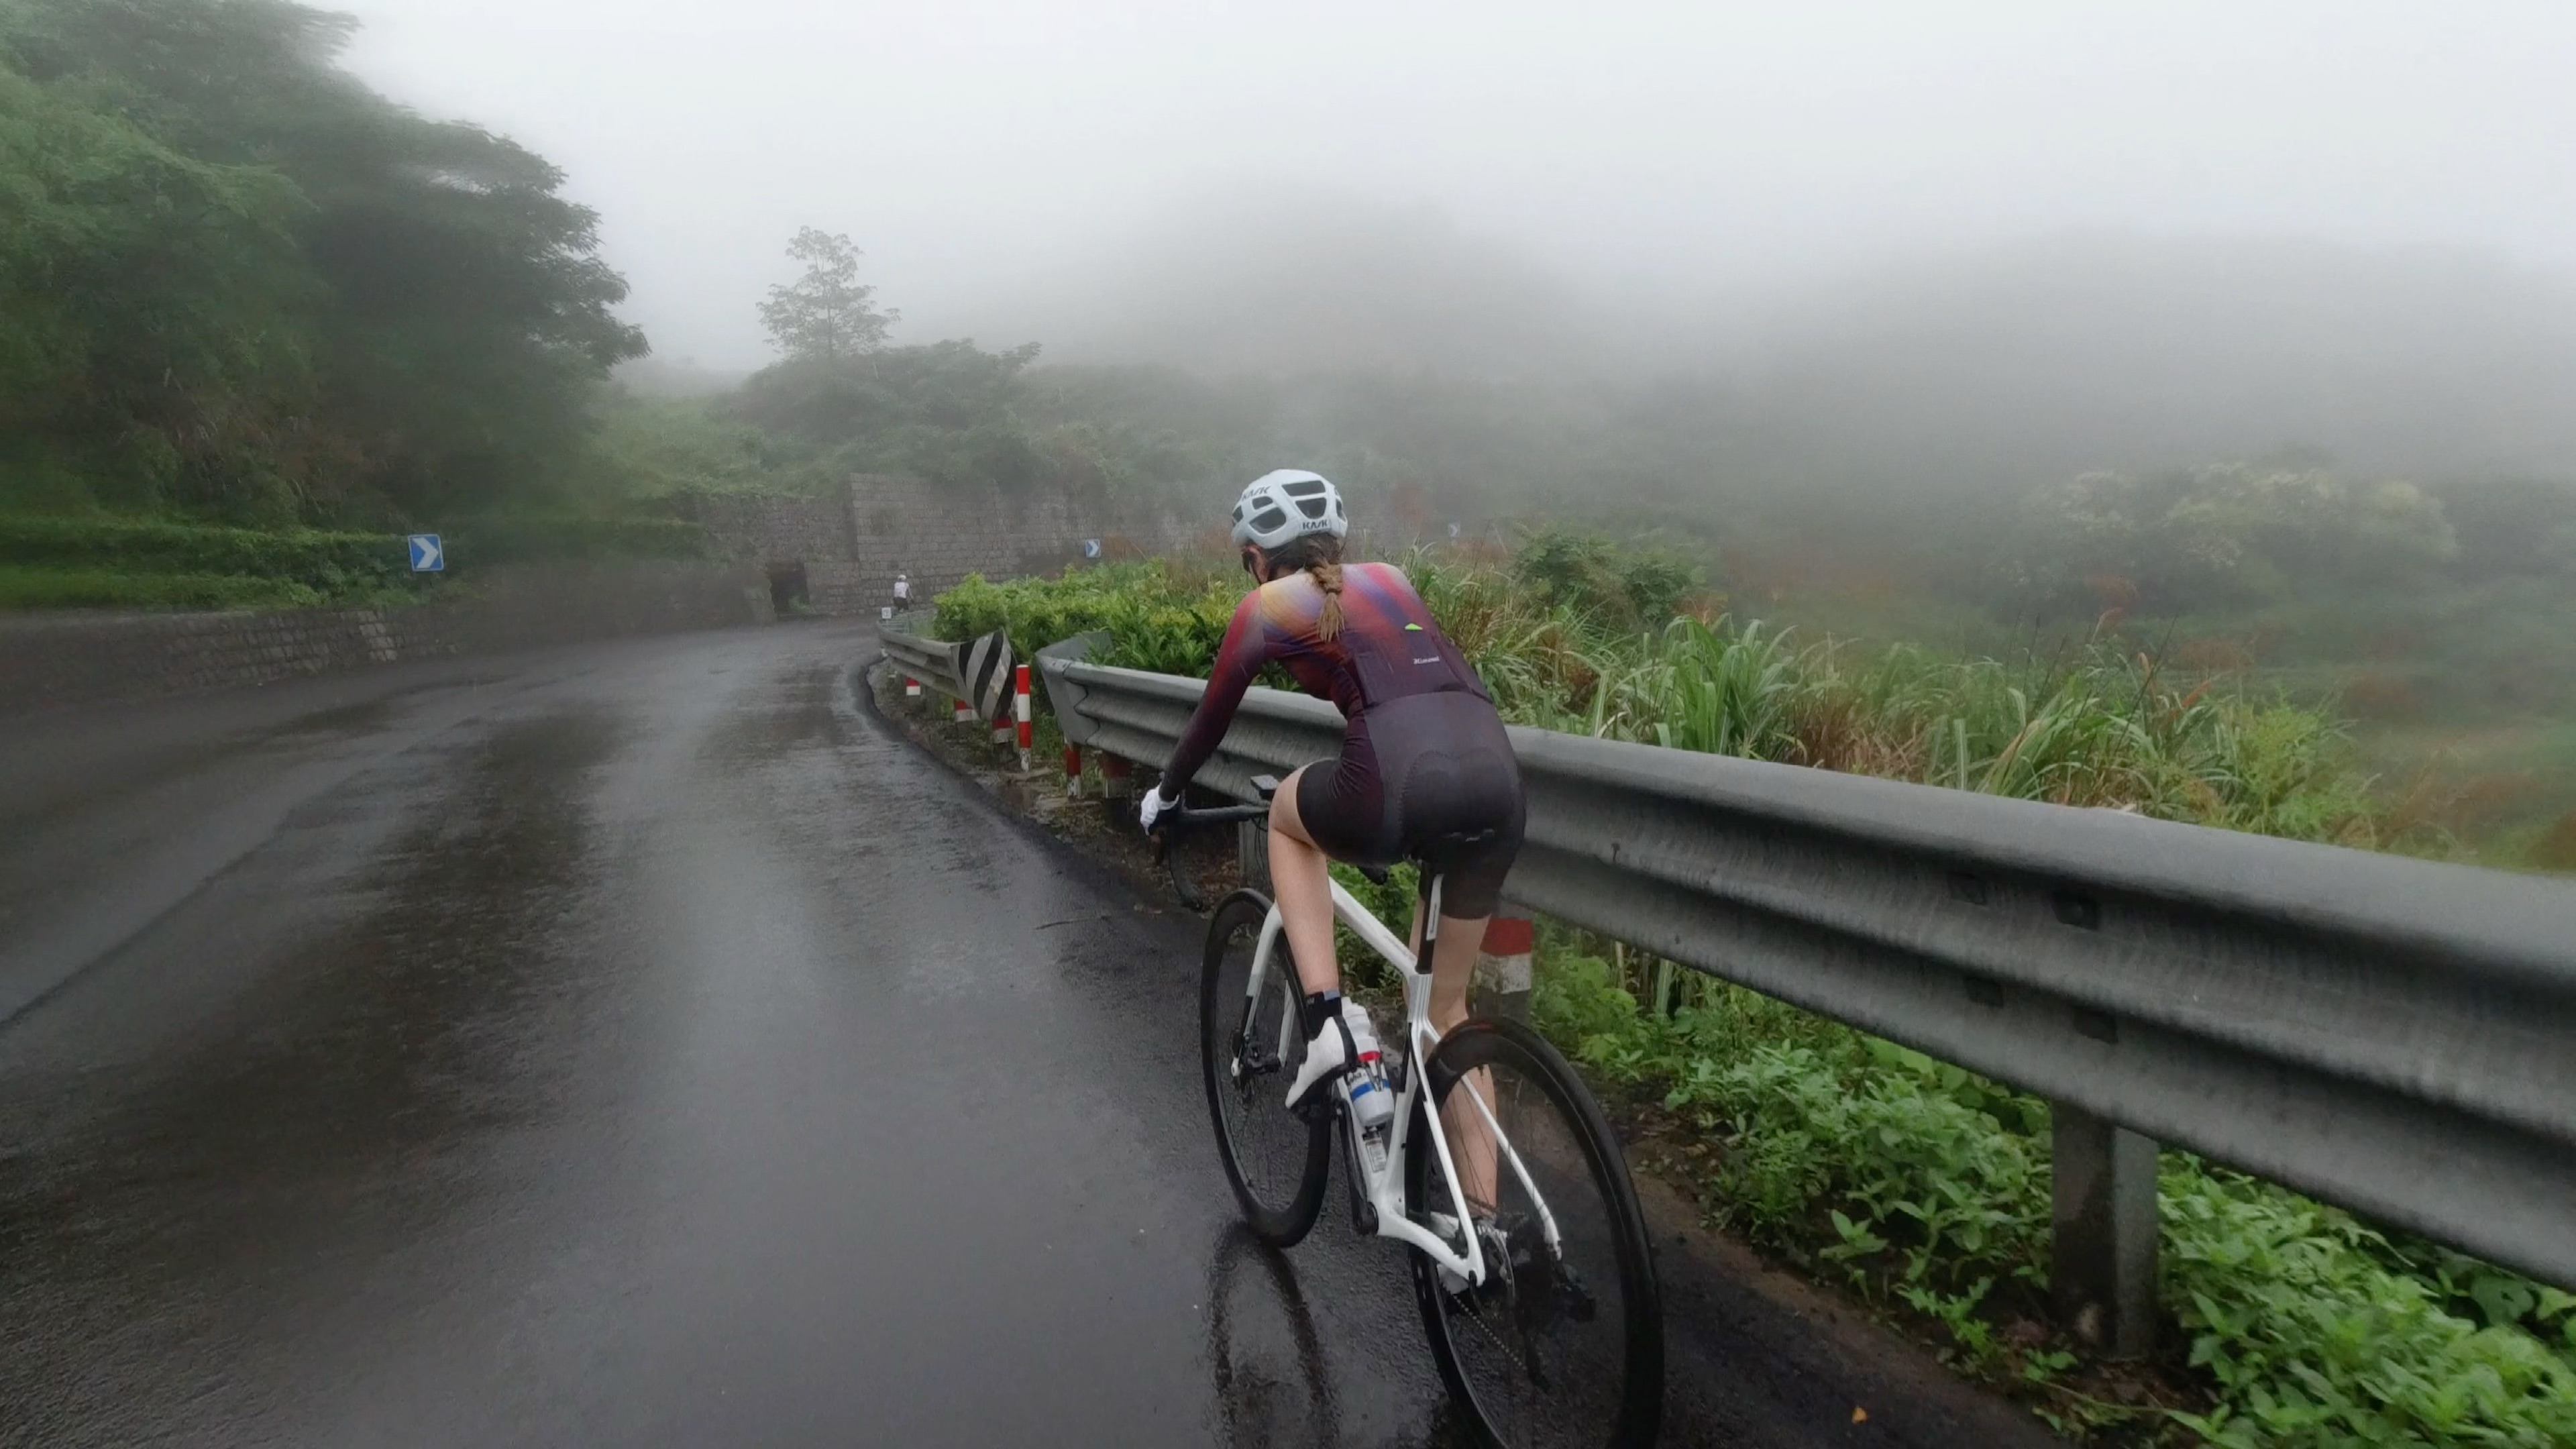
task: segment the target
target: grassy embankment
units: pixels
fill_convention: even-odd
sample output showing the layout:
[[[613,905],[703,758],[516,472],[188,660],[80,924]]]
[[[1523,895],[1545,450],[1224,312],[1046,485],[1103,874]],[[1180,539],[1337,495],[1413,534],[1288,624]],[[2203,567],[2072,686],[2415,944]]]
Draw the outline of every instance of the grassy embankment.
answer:
[[[2342,719],[2363,764],[2414,821],[2437,825],[2480,864],[2576,871],[2576,588],[2507,576],[2369,595],[2121,620],[2120,631],[2195,676],[2222,671],[2242,687],[2325,704]],[[1925,587],[1814,578],[1765,591],[1765,615],[1810,637],[1921,641],[1945,655],[2019,657],[2059,650],[2082,626],[2003,622],[1987,609],[1931,597]]]
[[[418,601],[446,581],[411,574],[405,542],[400,535],[312,530],[266,531],[178,522],[92,518],[0,518],[0,609],[254,609],[385,606]],[[495,563],[706,556],[709,546],[703,531],[690,524],[656,519],[513,518],[476,520],[446,539],[451,570],[460,583],[480,567]]]
[[[2046,1103],[1883,1041],[1552,923],[1544,930],[1536,1018],[1630,1112],[1643,1154],[1697,1189],[1710,1215],[1782,1260],[1833,1282],[1931,1339],[1964,1371],[2010,1388],[2068,1431],[2110,1440],[2211,1441],[2234,1445],[2576,1443],[2576,1297],[2414,1240],[2180,1152],[2167,1153],[2161,1186],[2167,1350],[2142,1371],[2092,1364],[2045,1325],[2050,1212]],[[2450,837],[2378,786],[2339,720],[2227,675],[2188,676],[2106,638],[2054,659],[2007,663],[1898,647],[1869,652],[1691,613],[1668,577],[1610,569],[1572,577],[1525,552],[1521,557],[1410,561],[1426,597],[1516,721],[1648,743],[1796,763],[2357,847],[2450,853]],[[1238,575],[1164,562],[995,586],[977,580],[939,599],[941,630],[954,638],[1007,627],[1022,650],[1091,628],[1110,631],[1107,663],[1203,674],[1242,586]]]

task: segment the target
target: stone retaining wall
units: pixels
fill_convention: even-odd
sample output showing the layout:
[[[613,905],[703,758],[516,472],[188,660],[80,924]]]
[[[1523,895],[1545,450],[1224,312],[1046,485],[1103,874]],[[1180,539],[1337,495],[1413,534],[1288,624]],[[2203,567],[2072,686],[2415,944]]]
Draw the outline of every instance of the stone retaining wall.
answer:
[[[150,698],[249,685],[363,666],[641,634],[770,622],[774,618],[766,578],[741,564],[654,563],[490,567],[433,602],[403,608],[188,614],[54,614],[0,618],[0,713],[82,703]]]
[[[1059,494],[1032,496],[985,488],[948,488],[904,476],[862,475],[849,480],[835,497],[817,499],[705,494],[685,502],[680,512],[708,528],[728,556],[778,572],[801,566],[808,604],[819,613],[869,615],[888,602],[896,573],[909,573],[918,602],[974,573],[1002,577],[1052,572],[1082,559],[1085,540],[1100,540],[1110,556],[1161,553],[1188,541],[1190,532],[1172,519],[1146,516]]]
[[[831,497],[804,498],[760,495],[701,494],[687,496],[680,502],[679,515],[706,528],[732,558],[765,566],[771,563],[845,561],[853,558],[856,545],[853,516],[845,492]]]

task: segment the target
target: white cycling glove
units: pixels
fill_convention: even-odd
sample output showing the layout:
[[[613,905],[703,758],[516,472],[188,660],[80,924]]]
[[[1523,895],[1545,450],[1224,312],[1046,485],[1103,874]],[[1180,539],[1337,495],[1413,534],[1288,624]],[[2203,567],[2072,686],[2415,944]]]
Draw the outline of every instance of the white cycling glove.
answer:
[[[1165,800],[1157,787],[1146,793],[1139,807],[1139,818],[1143,828],[1150,833],[1162,811],[1173,808],[1180,802]]]

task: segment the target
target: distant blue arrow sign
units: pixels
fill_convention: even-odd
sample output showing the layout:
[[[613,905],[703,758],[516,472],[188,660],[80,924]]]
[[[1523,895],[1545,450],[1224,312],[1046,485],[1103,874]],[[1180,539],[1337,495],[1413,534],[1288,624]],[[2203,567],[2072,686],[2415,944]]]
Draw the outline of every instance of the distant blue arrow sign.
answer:
[[[1088,539],[1083,542],[1083,554],[1086,559],[1097,559],[1102,556],[1103,548],[1101,541],[1096,539]]]
[[[408,536],[411,568],[414,573],[432,573],[445,571],[443,544],[438,534],[419,534]]]

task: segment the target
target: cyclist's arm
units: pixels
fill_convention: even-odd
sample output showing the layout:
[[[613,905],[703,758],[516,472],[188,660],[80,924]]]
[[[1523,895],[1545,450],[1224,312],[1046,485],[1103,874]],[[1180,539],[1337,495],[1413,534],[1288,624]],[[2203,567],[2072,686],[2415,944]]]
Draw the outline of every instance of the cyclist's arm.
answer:
[[[1214,662],[1208,687],[1184,730],[1167,765],[1159,792],[1166,801],[1178,801],[1185,787],[1221,742],[1246,692],[1271,655],[1269,632],[1260,612],[1261,592],[1256,589],[1239,604]]]

